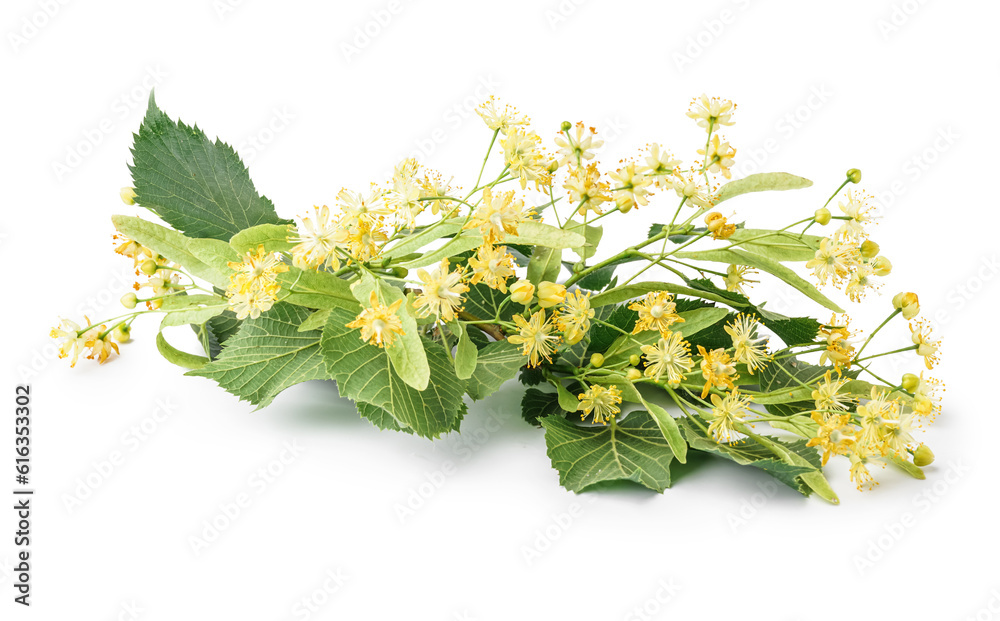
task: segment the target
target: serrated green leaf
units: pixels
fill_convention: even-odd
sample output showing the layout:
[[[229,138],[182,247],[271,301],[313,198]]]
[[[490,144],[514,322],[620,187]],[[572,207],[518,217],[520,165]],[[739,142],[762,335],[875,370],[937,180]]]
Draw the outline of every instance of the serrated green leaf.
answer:
[[[151,92],[147,112],[139,131],[134,137],[133,163],[130,167],[137,203],[151,210],[174,228],[193,238],[211,238],[227,241],[236,233],[249,227],[261,224],[288,224],[292,222],[278,217],[270,200],[258,194],[243,163],[232,147],[218,140],[213,142],[200,129],[170,120],[157,106]]]
[[[243,230],[235,234],[229,241],[234,250],[241,255],[250,251],[256,251],[262,244],[267,252],[286,252],[291,250],[294,245],[288,241],[289,234],[291,227],[286,224],[261,224]]]
[[[528,388],[523,395],[521,400],[522,418],[527,422],[535,426],[541,426],[540,419],[550,415],[564,414],[564,410],[559,406],[558,395],[553,392],[547,392],[532,388]]]
[[[802,177],[781,172],[763,173],[753,174],[743,178],[726,183],[718,191],[715,198],[715,205],[741,194],[764,191],[780,191],[805,188],[812,185],[811,181]]]
[[[289,271],[277,274],[277,280],[284,291],[281,295],[281,299],[290,304],[316,309],[344,308],[358,313],[361,307],[351,291],[350,283],[328,272],[305,270],[290,266]]]
[[[320,332],[298,332],[298,327],[309,314],[307,310],[279,302],[258,318],[244,320],[238,332],[228,340],[217,359],[187,374],[212,379],[229,392],[261,408],[271,403],[277,394],[294,384],[315,379],[329,379],[319,348]]]
[[[592,353],[604,353],[622,335],[622,331],[631,333],[638,318],[638,312],[630,309],[625,304],[614,306],[612,310],[602,321],[618,328],[618,330],[603,324],[594,324],[590,331],[590,341],[588,351]]]
[[[366,343],[359,339],[358,331],[345,327],[355,316],[344,308],[332,308],[321,339],[321,349],[329,375],[337,381],[340,394],[357,402],[364,402],[386,410],[401,424],[410,427],[419,436],[432,438],[457,428],[464,411],[463,396],[466,384],[457,378],[452,364],[442,347],[438,344],[425,340],[425,348],[431,379],[425,390],[416,390],[398,377],[385,350]]]
[[[604,481],[625,480],[633,481],[660,493],[670,486],[670,466],[674,457],[656,422],[646,412],[639,411],[631,413],[621,421],[614,420],[606,427],[587,427],[579,426],[558,415],[540,419],[545,431],[547,453],[560,476],[560,483],[571,491],[580,492],[593,485]]]
[[[516,376],[519,369],[527,363],[527,357],[523,356],[519,347],[505,340],[489,343],[478,352],[478,362],[475,370],[466,385],[466,392],[475,400],[480,400],[498,390],[502,385]]]
[[[369,403],[361,402],[356,403],[359,414],[370,422],[376,427],[382,430],[401,431],[410,434],[414,433],[411,427],[404,427],[384,409]]]
[[[477,368],[478,356],[478,350],[471,340],[468,334],[469,328],[460,326],[462,325],[456,322],[455,324],[460,333],[455,356],[455,368],[457,377],[461,380],[467,380],[472,377]]]
[[[469,290],[465,295],[464,310],[471,315],[481,320],[494,318],[501,306],[508,296],[495,289],[493,289],[482,283],[470,285]],[[508,309],[517,308],[508,304]]]
[[[241,321],[237,319],[235,313],[229,310],[225,310],[220,314],[213,317],[204,323],[199,325],[193,324],[191,325],[210,360],[216,359],[221,352],[221,346],[238,331]]]

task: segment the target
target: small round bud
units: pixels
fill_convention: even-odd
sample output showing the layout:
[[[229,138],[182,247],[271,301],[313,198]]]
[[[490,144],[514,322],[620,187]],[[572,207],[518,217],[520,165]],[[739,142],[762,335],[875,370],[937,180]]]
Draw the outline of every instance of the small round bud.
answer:
[[[137,304],[138,300],[136,294],[133,292],[128,292],[121,297],[120,301],[123,306],[127,309],[133,309]]]
[[[559,166],[559,161],[554,159],[550,161],[547,167],[547,171],[550,173],[554,173],[558,170]]]
[[[511,297],[512,301],[526,306],[530,304],[533,298],[535,289],[534,285],[528,281],[521,278],[510,287]]]
[[[865,258],[873,258],[878,255],[880,248],[876,242],[870,240],[866,240],[861,244],[860,249],[861,255]]]
[[[924,444],[920,444],[913,454],[913,462],[915,466],[922,467],[927,466],[933,463],[934,459],[934,454],[932,450]]]
[[[120,196],[123,202],[128,205],[134,205],[137,195],[133,187],[123,187],[120,191]]]
[[[893,297],[892,303],[894,308],[902,311],[902,314],[905,319],[911,319],[919,313],[919,300],[917,294],[910,292],[902,292]]]
[[[851,183],[857,184],[861,181],[862,175],[861,170],[854,168],[848,170],[846,174]]]
[[[629,359],[629,363],[634,367],[634,366],[638,366],[640,362],[640,356],[636,354],[632,354]]]
[[[574,264],[573,269],[574,273],[578,273],[586,269],[586,264],[582,261],[581,261]]]
[[[569,132],[572,127],[572,123],[568,121],[563,121],[560,128],[562,132]]]
[[[814,216],[814,220],[817,224],[824,225],[828,224],[831,219],[831,213],[828,209],[824,207],[819,209],[815,211]]]
[[[633,382],[638,380],[642,378],[642,372],[635,368],[629,368],[626,374],[627,379]]]
[[[603,354],[599,353],[593,353],[590,359],[590,364],[595,368],[601,368],[605,361]]]
[[[908,392],[913,393],[919,386],[920,382],[920,378],[916,375],[912,373],[907,373],[902,376],[901,387]]]
[[[882,277],[888,276],[891,272],[892,268],[892,264],[888,258],[884,256],[878,256],[872,263],[872,265],[875,275]]]
[[[548,308],[559,305],[564,301],[566,293],[566,289],[565,285],[554,283],[547,281],[541,281],[538,287],[538,295],[539,305],[543,308]]]
[[[140,266],[141,272],[149,276],[153,275],[157,272],[158,265],[156,261],[152,259],[146,259]]]
[[[393,275],[398,278],[404,278],[408,275],[409,271],[407,268],[400,266],[394,266],[392,270]]]
[[[122,343],[128,342],[130,339],[130,326],[123,324],[117,327],[113,332],[113,337],[117,342]]]

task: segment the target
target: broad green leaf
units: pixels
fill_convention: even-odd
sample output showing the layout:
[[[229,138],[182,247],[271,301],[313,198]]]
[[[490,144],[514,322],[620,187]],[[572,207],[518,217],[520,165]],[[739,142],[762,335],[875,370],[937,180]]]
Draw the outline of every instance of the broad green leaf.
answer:
[[[791,446],[763,435],[757,437],[758,441],[762,442],[779,455],[782,462],[792,466],[803,467],[813,467],[814,470],[800,474],[799,478],[814,492],[822,498],[833,504],[839,504],[839,499],[822,472],[818,462],[819,458],[815,449],[804,454],[795,450],[791,450]],[[804,451],[808,451],[804,441],[797,441],[796,445],[802,446]]]
[[[200,261],[212,269],[217,275],[218,281],[212,281],[212,285],[224,289],[228,287],[233,270],[228,266],[228,262],[239,262],[243,258],[227,242],[209,238],[188,239],[187,246],[188,250]]]
[[[347,309],[333,308],[322,335],[321,348],[329,375],[337,381],[340,394],[357,402],[363,402],[385,410],[402,425],[408,426],[418,435],[432,438],[457,428],[464,413],[464,383],[456,377],[453,365],[440,345],[429,341],[425,341],[431,379],[425,390],[416,390],[398,377],[384,349],[362,342],[357,331],[345,326],[355,318]]]
[[[241,255],[249,251],[255,252],[262,244],[267,252],[286,252],[291,250],[294,245],[288,241],[291,228],[288,224],[262,224],[238,232],[229,241],[230,245]]]
[[[132,175],[137,203],[151,210],[174,228],[193,238],[211,238],[227,241],[241,230],[260,224],[288,224],[292,222],[278,217],[270,200],[258,194],[242,161],[230,146],[218,140],[212,142],[201,129],[173,121],[159,110],[151,92],[147,112],[139,131],[134,137]]]
[[[205,280],[216,286],[225,286],[228,281],[228,268],[220,271],[217,265],[210,265],[197,258],[189,248],[189,243],[193,240],[174,230],[139,218],[121,215],[114,215],[111,220],[117,230],[143,246],[147,247],[175,263],[181,264],[186,272],[194,276]]]
[[[786,231],[782,232],[759,229],[739,228],[726,240],[731,243],[739,243],[743,248],[759,254],[764,254],[777,261],[787,261],[796,262],[807,261],[813,258],[822,238],[817,236],[809,235],[800,235]]]
[[[556,282],[560,272],[562,251],[558,249],[541,246],[536,246],[527,267],[527,279],[536,286],[543,281]]]
[[[205,357],[192,354],[178,350],[168,343],[162,333],[158,332],[156,338],[156,344],[158,352],[169,362],[187,369],[198,369],[209,363],[209,359]]]
[[[426,390],[430,376],[430,370],[423,342],[414,317],[401,304],[396,313],[402,324],[403,334],[397,336],[392,345],[384,348],[398,377],[416,390]],[[387,306],[401,300],[405,303],[405,299],[402,291],[366,273],[362,278],[351,286],[352,293],[358,302],[365,307],[369,305],[371,293],[375,291],[380,302]]]
[[[684,338],[688,338],[724,319],[729,314],[725,309],[714,307],[705,307],[683,312],[677,314],[685,321],[672,324],[670,328],[673,332],[680,333]],[[647,330],[631,336],[621,335],[609,348],[605,358],[605,366],[611,366],[626,361],[633,353],[639,353],[641,345],[654,345],[660,338],[660,333],[655,330]]]
[[[599,226],[585,225],[581,222],[571,220],[565,224],[565,230],[580,234],[585,238],[586,244],[582,246],[571,248],[579,256],[582,261],[594,256],[603,235],[603,227]]]
[[[471,340],[468,334],[469,327],[462,327],[460,323],[454,322],[452,325],[456,326],[459,333],[459,338],[456,350],[455,359],[455,368],[457,377],[461,380],[467,380],[472,377],[477,368],[478,356],[478,350]]]
[[[777,172],[773,173],[763,173],[753,174],[744,178],[725,183],[716,194],[715,205],[741,194],[764,191],[779,191],[806,188],[813,184],[810,180],[787,173]]]
[[[310,313],[305,309],[282,303],[278,303],[258,318],[244,320],[238,332],[228,340],[217,359],[188,374],[213,379],[228,392],[261,408],[267,406],[279,392],[295,384],[314,379],[329,379],[319,347],[320,333],[316,331],[298,332],[298,327]]]
[[[280,296],[283,301],[294,305],[326,310],[337,307],[360,313],[360,306],[351,291],[350,283],[328,272],[304,270],[291,266],[288,271],[278,274],[277,279],[282,288]]]
[[[543,246],[561,249],[580,247],[586,245],[586,238],[581,234],[531,220],[527,220],[519,223],[517,235],[508,235],[505,239],[505,243],[535,246]]]
[[[558,401],[561,408],[569,412],[574,412],[578,411],[580,402],[577,396],[572,393],[563,385],[561,381],[556,380],[554,383],[557,390]]]
[[[478,362],[475,370],[466,385],[466,392],[475,400],[481,400],[496,391],[505,383],[515,377],[519,369],[527,363],[528,358],[522,355],[520,347],[505,340],[490,343],[478,351]]]
[[[589,336],[590,340],[588,352],[593,353],[604,353],[618,338],[622,336],[622,332],[631,333],[638,318],[638,312],[631,309],[626,305],[615,305],[607,316],[602,318],[603,323],[592,325]],[[604,324],[609,324],[618,328],[617,330]],[[604,305],[604,309],[609,307]]]
[[[523,395],[521,400],[522,414],[522,418],[527,422],[535,426],[541,426],[540,419],[550,415],[558,415],[564,413],[558,402],[558,397],[556,393],[552,392],[545,392],[535,388],[528,388]]]
[[[616,304],[633,299],[654,291],[667,291],[671,293],[691,296],[722,303],[728,303],[727,299],[719,295],[671,283],[655,282],[642,282],[618,286],[591,297],[591,307],[596,308],[610,304]]]
[[[482,283],[471,285],[465,296],[464,308],[465,312],[479,319],[493,319],[504,302],[509,296]],[[524,306],[508,303],[506,307],[508,316],[518,310],[522,310]]]
[[[680,463],[686,463],[687,448],[687,444],[682,436],[678,425],[674,418],[669,412],[659,405],[642,400],[643,406],[647,408],[648,412],[656,422],[663,436],[667,441],[671,450]]]
[[[547,453],[560,476],[560,483],[571,491],[580,492],[595,484],[606,481],[627,480],[635,482],[660,493],[670,486],[670,466],[674,456],[657,424],[646,412],[636,410],[620,421],[614,420],[606,427],[581,427],[558,415],[544,417],[540,422],[545,429]]]
[[[384,409],[369,403],[361,402],[357,402],[356,405],[360,415],[369,421],[376,427],[382,430],[401,431],[412,435],[413,431],[409,426],[403,426]]]
[[[196,334],[206,353],[212,360],[216,359],[221,352],[222,345],[238,331],[242,321],[237,319],[235,313],[229,310],[225,310],[202,324],[190,324]]]
[[[214,317],[223,313],[229,307],[229,301],[222,297],[213,295],[174,295],[163,298],[160,310],[166,312],[161,322],[160,329],[167,327],[191,324],[202,324]]]
[[[791,269],[764,255],[746,250],[730,249],[679,252],[672,256],[679,258],[750,266],[774,275],[801,292],[811,299],[831,310],[838,313],[844,313],[843,309],[824,295],[813,285],[801,277]]]
[[[324,309],[322,310],[318,310],[309,315],[301,324],[298,329],[299,332],[314,330],[321,330],[327,321],[329,314],[329,309]]]

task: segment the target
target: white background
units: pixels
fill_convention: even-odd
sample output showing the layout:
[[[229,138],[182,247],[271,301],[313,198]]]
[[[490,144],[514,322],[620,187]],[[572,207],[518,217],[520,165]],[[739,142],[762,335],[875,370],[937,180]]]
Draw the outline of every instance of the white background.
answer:
[[[318,619],[707,618],[830,619],[846,617],[916,619],[1000,618],[995,447],[997,216],[994,188],[998,5],[994,2],[890,0],[813,3],[773,0],[690,2],[444,2],[400,0],[347,3],[184,0],[162,3],[14,0],[3,3],[3,218],[0,225],[6,406],[11,416],[0,425],[1,493],[12,488],[13,385],[28,381],[34,398],[34,597],[30,611],[11,604],[13,512],[0,516],[0,592],[4,619],[303,619],[296,606],[304,596],[325,602],[307,617]],[[684,114],[691,98],[705,91],[738,102],[737,125],[724,132],[738,149],[739,173],[784,170],[814,179],[811,190],[732,201],[737,221],[781,226],[812,213],[855,166],[884,209],[873,235],[896,266],[880,296],[849,308],[857,326],[873,327],[889,310],[889,296],[914,289],[945,342],[945,362],[934,373],[948,382],[945,413],[924,438],[939,456],[923,482],[886,470],[876,491],[855,493],[841,459],[825,469],[843,501],[838,507],[773,486],[763,473],[713,461],[659,496],[642,489],[574,495],[561,488],[546,456],[542,433],[519,420],[520,386],[515,382],[470,410],[462,435],[435,442],[375,430],[325,384],[298,385],[258,413],[203,378],[186,378],[154,351],[154,322],[138,323],[122,357],[104,366],[55,360],[48,330],[62,316],[110,317],[131,278],[127,262],[112,252],[110,214],[141,212],[119,202],[118,188],[129,184],[128,151],[152,85],[162,109],[238,146],[258,186],[287,218],[334,199],[339,189],[385,180],[394,162],[412,153],[469,188],[490,135],[470,108],[491,92],[531,115],[536,130],[549,139],[564,119],[596,125],[608,141],[604,167],[656,140],[688,160],[705,136]],[[674,209],[669,198],[609,225],[604,247],[625,244]],[[190,542],[243,493],[250,501],[207,549],[196,552]],[[827,314],[763,283],[752,294],[778,309]],[[907,357],[880,367],[893,378],[920,365]],[[901,321],[886,329],[885,350],[909,337]],[[278,467],[286,442],[302,448]],[[256,472],[269,466],[282,473],[266,482]],[[156,423],[157,403],[171,407]]]

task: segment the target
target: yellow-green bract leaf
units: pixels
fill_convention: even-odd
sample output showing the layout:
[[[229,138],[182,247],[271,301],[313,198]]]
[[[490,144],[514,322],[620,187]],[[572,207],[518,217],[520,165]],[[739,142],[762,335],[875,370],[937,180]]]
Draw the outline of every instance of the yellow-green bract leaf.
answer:
[[[619,303],[630,300],[654,291],[667,291],[674,294],[691,296],[731,305],[732,301],[714,294],[671,283],[655,282],[642,282],[619,286],[598,294],[591,298],[591,307],[594,308]]]
[[[166,313],[161,322],[161,330],[166,327],[193,324],[201,324],[216,316],[221,314],[228,308],[229,304],[227,300],[219,296],[209,295],[172,295],[162,299],[160,310]]]
[[[321,272],[309,270],[304,270],[291,266],[288,271],[278,274],[277,279],[282,289],[278,296],[281,300],[295,305],[316,309],[344,308],[356,312],[360,310],[358,303],[351,291],[350,284],[346,281],[328,272]]]
[[[898,456],[894,453],[890,452],[887,456],[890,462],[904,472],[917,479],[924,480],[926,476],[922,469],[911,462]]]
[[[675,323],[670,326],[671,331],[681,334],[684,338],[688,338],[724,319],[729,314],[726,309],[714,307],[704,307],[679,313],[685,321]],[[622,335],[611,345],[605,355],[605,366],[611,366],[627,360],[631,355],[640,353],[640,345],[654,345],[660,338],[660,333],[655,330],[647,330],[631,336]]]
[[[835,312],[840,313],[845,312],[842,308],[823,294],[813,285],[801,277],[791,269],[764,255],[747,250],[729,249],[717,249],[713,250],[680,252],[675,254],[677,258],[742,265],[753,267],[771,274],[782,280],[818,303]]]
[[[187,244],[188,250],[199,260],[213,269],[218,274],[217,281],[211,281],[214,286],[225,289],[229,284],[229,278],[233,271],[228,265],[229,262],[241,262],[241,256],[227,242],[215,239],[205,238],[198,239],[190,239]]]
[[[529,261],[526,274],[528,281],[537,286],[542,281],[546,281],[555,282],[558,278],[560,272],[562,251],[558,249],[541,246],[536,246],[533,250],[532,255]]]
[[[569,412],[578,411],[580,402],[578,398],[571,393],[569,391],[559,380],[555,382],[558,394],[558,400],[560,407]]]
[[[800,474],[799,478],[820,497],[834,504],[839,504],[839,498],[819,469]],[[784,462],[791,465],[803,467],[815,467],[810,462],[800,455],[787,449],[779,443],[764,435],[756,435],[755,438],[772,449],[777,456]]]
[[[427,388],[430,376],[430,371],[426,354],[415,319],[401,306],[396,312],[402,324],[403,334],[398,336],[392,345],[385,349],[396,373],[406,384],[421,391]],[[367,273],[350,288],[355,298],[364,307],[368,307],[371,293],[375,290],[380,301],[387,306],[401,299],[405,305],[405,299],[402,291],[374,278]]]
[[[583,235],[531,220],[527,220],[519,223],[517,235],[508,235],[502,243],[513,243],[538,246],[543,246],[562,249],[580,247],[585,245],[587,240]]]
[[[792,233],[760,229],[744,229],[738,229],[726,240],[731,243],[738,243],[748,250],[767,256],[777,261],[803,262],[813,258],[822,238],[817,236],[809,235],[800,235]]]
[[[294,244],[288,241],[291,228],[288,224],[261,224],[243,230],[235,234],[230,240],[230,245],[241,255],[249,251],[256,251],[259,246],[263,245],[266,252],[283,252],[291,250]]]
[[[297,331],[300,332],[322,329],[326,322],[330,313],[330,309],[322,309],[314,312],[305,319],[299,327]]]
[[[468,335],[468,328],[461,326],[457,321],[450,325],[459,326],[455,329],[459,332],[459,340],[457,346],[455,358],[455,364],[456,374],[459,379],[464,380],[471,378],[477,367],[478,352],[477,348]]]
[[[168,361],[183,368],[194,370],[201,368],[209,362],[209,359],[205,357],[191,354],[178,350],[168,343],[160,331],[156,338],[156,345],[160,354]]]
[[[671,450],[680,463],[686,463],[687,448],[687,443],[683,438],[677,424],[672,415],[659,405],[642,400],[642,405],[647,408],[649,413],[656,422],[663,436],[667,441]]]
[[[401,257],[417,251],[432,242],[449,235],[453,235],[462,229],[462,220],[444,221],[407,236],[383,251],[384,256]]]
[[[741,179],[726,183],[719,189],[715,200],[716,204],[742,194],[761,191],[788,190],[810,187],[813,183],[808,179],[787,173],[777,172],[775,173],[763,173],[753,174]]]
[[[583,235],[586,240],[586,244],[582,246],[571,248],[582,260],[590,258],[596,253],[597,247],[603,235],[603,226],[597,226],[585,225],[581,222],[571,220],[566,223],[565,230],[574,232]]]
[[[420,257],[400,264],[408,269],[416,267],[426,266],[438,263],[441,259],[446,258],[477,248],[483,244],[483,238],[477,234],[467,232],[446,241],[444,245],[427,253]]]
[[[224,286],[228,278],[228,268],[221,271],[217,265],[211,265],[199,259],[188,246],[193,240],[174,230],[136,217],[115,214],[111,219],[116,229],[131,239],[176,263],[182,265],[189,274],[207,281],[217,286]]]

